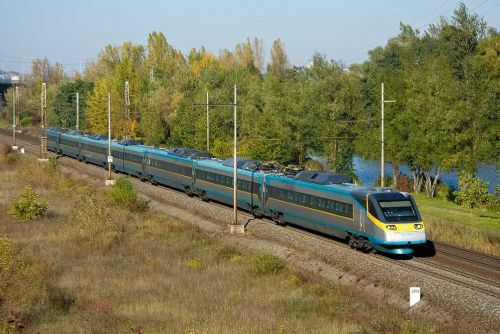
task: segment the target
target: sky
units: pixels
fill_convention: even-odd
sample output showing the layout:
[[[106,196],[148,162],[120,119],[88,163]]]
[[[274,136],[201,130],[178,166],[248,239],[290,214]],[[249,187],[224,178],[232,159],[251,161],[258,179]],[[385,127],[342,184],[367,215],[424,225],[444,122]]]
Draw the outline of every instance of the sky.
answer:
[[[95,59],[100,50],[109,44],[121,45],[125,40],[145,45],[149,32],[162,31],[171,45],[187,54],[191,48],[203,46],[216,54],[222,49],[232,49],[248,37],[258,37],[263,40],[265,58],[269,59],[269,50],[274,40],[280,38],[293,65],[302,66],[308,64],[316,52],[348,65],[368,60],[368,51],[377,46],[385,44],[389,38],[398,35],[400,21],[422,31],[443,16],[449,18],[459,6],[460,0],[301,0],[276,1],[272,0],[231,1],[225,0],[186,0],[182,1],[130,0],[0,0],[0,69],[21,71],[29,68],[33,59],[45,57],[52,61],[62,63],[68,72],[76,71],[88,61]],[[463,0],[467,7],[482,16],[490,26],[500,29],[500,0]]]

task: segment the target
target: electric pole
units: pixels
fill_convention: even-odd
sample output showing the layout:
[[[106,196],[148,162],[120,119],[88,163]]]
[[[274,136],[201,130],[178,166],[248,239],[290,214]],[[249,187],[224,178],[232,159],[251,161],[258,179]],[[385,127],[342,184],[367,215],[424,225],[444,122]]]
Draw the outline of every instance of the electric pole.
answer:
[[[206,97],[206,125],[207,143],[207,150],[208,154],[210,152],[209,135],[209,93],[207,90]]]
[[[233,213],[233,221],[230,227],[230,234],[244,234],[244,225],[239,224],[238,220],[237,209],[238,209],[237,204],[237,87],[238,86],[234,85],[234,131],[233,154]]]
[[[237,87],[238,86],[234,85],[234,117],[233,115],[234,121],[234,131],[233,154],[233,179],[234,183],[233,188],[233,225],[238,225],[237,214]]]
[[[113,160],[111,146],[111,96],[109,92],[108,93],[108,154],[107,158],[108,164],[108,177],[104,184],[107,186],[114,185],[116,181],[112,179],[112,166]]]
[[[129,135],[130,121],[131,123],[130,117],[130,113],[129,109],[130,105],[129,84],[129,83],[127,80],[125,83],[125,91],[124,95],[126,112],[126,117],[127,121],[126,128],[126,139],[129,139]]]
[[[76,95],[76,129],[78,132],[79,128],[79,92],[77,92]]]
[[[12,149],[17,151],[18,147],[16,143],[16,108],[17,90],[18,87],[16,85],[15,88],[13,91],[13,114],[12,118],[13,138],[13,142]]]
[[[41,130],[40,139],[41,143],[40,148],[40,156],[39,161],[47,161],[47,155],[46,157],[47,148],[46,135],[45,131],[46,123],[46,83],[42,83],[41,102]]]
[[[237,173],[237,87],[238,86],[234,85],[234,98],[233,103],[223,104],[208,104],[208,91],[207,94],[207,104],[193,104],[193,107],[206,107],[207,115],[207,149],[209,149],[209,138],[208,115],[209,107],[233,107],[234,134],[233,151],[233,217],[232,221],[229,226],[229,230],[230,234],[244,234],[244,225],[239,224],[238,220],[237,209],[238,209],[237,202],[237,180],[238,182]]]
[[[384,187],[385,179],[385,155],[384,157],[385,152],[384,129],[384,104],[387,103],[394,103],[397,101],[393,100],[385,100],[384,97],[384,83],[381,83],[381,187]]]

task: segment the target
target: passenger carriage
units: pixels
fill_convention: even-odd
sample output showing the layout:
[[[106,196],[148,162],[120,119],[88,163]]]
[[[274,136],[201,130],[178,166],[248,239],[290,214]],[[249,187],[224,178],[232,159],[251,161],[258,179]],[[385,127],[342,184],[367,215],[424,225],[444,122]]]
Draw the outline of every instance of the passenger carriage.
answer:
[[[246,159],[237,159],[237,205],[258,217],[265,216],[280,224],[290,223],[346,240],[354,248],[366,251],[374,249],[381,252],[397,254],[411,254],[417,246],[427,242],[425,228],[415,202],[411,195],[387,188],[373,188],[354,185],[347,176],[332,173],[304,171],[292,176],[259,168],[255,161]],[[214,159],[206,152],[182,148],[168,150],[145,146],[134,140],[112,142],[113,168],[118,171],[184,191],[190,196],[197,195],[206,200],[213,200],[233,205],[233,159],[222,160]],[[82,136],[80,132],[72,131],[63,132],[55,128],[46,129],[48,144],[48,148],[52,151],[103,166],[107,166],[108,141],[106,136]]]

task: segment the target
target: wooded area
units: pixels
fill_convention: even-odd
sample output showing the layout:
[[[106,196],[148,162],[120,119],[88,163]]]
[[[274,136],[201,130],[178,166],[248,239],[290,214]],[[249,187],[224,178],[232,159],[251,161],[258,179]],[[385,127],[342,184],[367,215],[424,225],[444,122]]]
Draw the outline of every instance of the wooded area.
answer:
[[[39,118],[41,82],[48,83],[49,126],[75,127],[76,121],[76,91],[80,94],[80,128],[93,133],[107,132],[107,93],[111,92],[113,137],[120,138],[127,134],[135,138],[141,138],[149,145],[184,146],[199,149],[206,149],[206,109],[194,106],[205,103],[208,90],[210,103],[232,103],[233,84],[238,86],[239,136],[239,155],[260,160],[275,160],[281,163],[303,164],[309,155],[326,157],[330,170],[353,174],[353,155],[378,160],[380,151],[380,83],[385,82],[386,97],[398,101],[385,109],[386,159],[393,164],[393,175],[398,176],[398,165],[407,164],[412,168],[415,191],[433,196],[442,171],[455,169],[462,173],[474,173],[479,162],[499,163],[500,149],[500,34],[462,4],[449,19],[444,18],[421,32],[401,23],[399,35],[369,52],[369,61],[348,66],[315,53],[311,63],[304,66],[292,66],[286,54],[284,43],[278,39],[272,45],[268,64],[264,60],[263,42],[258,38],[248,39],[231,50],[221,50],[218,56],[201,47],[192,49],[187,56],[168,43],[162,32],[149,33],[146,46],[125,42],[120,46],[108,45],[99,54],[96,61],[86,66],[84,72],[68,76],[61,65],[49,63],[47,59],[33,61],[33,80],[20,87],[20,125],[36,123]],[[232,147],[232,109],[214,106],[210,110],[211,154],[222,157],[230,156]],[[124,100],[124,82],[129,81],[131,107],[128,115]],[[12,90],[7,95],[7,111],[12,109]]]

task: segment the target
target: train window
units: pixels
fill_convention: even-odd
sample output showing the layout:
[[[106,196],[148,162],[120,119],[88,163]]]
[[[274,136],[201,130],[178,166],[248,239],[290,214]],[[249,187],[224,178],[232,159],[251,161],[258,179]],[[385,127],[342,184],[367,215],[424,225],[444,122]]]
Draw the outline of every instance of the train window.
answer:
[[[327,200],[319,198],[318,201],[318,206],[323,209],[326,209],[327,204]]]
[[[302,195],[301,193],[295,193],[296,197],[295,195],[295,201],[299,203],[303,202],[302,201],[303,196]]]
[[[303,194],[302,199],[301,203],[302,202],[304,204],[308,204],[309,202],[309,195],[305,194]]]
[[[378,219],[379,218],[377,213],[375,207],[371,201],[369,201],[369,213],[374,216],[374,217]]]
[[[411,202],[412,201],[406,200],[400,201],[380,201],[379,204],[384,215],[388,220],[393,221],[412,220],[417,218]]]

